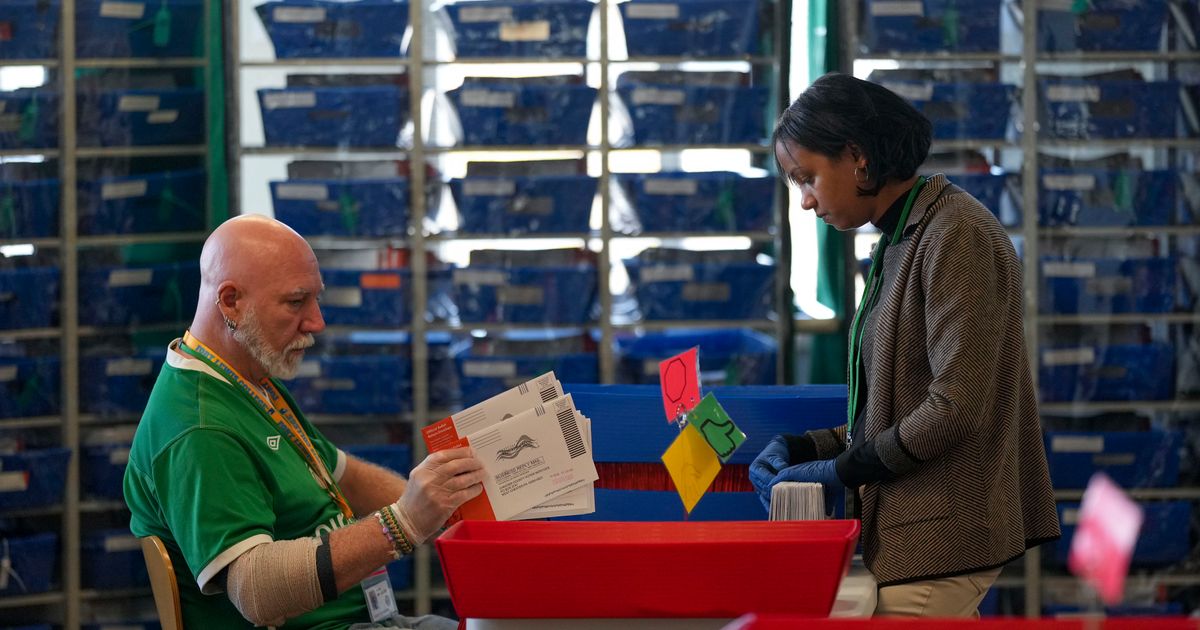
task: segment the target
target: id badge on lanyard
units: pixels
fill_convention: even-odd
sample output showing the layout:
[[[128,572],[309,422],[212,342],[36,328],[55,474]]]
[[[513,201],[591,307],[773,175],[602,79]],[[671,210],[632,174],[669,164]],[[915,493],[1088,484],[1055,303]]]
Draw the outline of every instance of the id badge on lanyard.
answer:
[[[385,565],[369,576],[361,583],[368,608],[371,622],[376,623],[397,616],[399,613],[394,591],[391,584],[387,570]]]

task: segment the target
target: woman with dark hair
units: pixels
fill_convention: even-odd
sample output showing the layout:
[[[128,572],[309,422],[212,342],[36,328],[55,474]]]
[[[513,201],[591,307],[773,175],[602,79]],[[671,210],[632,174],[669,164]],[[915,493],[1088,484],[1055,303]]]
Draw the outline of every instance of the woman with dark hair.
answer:
[[[1022,268],[1009,237],[989,209],[941,175],[918,176],[917,171],[928,155],[932,132],[930,122],[902,98],[875,83],[832,73],[817,80],[780,116],[772,138],[779,170],[801,196],[801,206],[841,231],[872,224],[881,231],[849,337],[849,403],[844,426],[773,438],[750,467],[750,479],[767,506],[773,485],[782,481],[823,483],[828,506],[838,490],[847,489],[847,514],[861,518],[864,562],[879,583],[877,615],[972,617],[1003,566],[1032,547],[1060,537],[1024,337]]]

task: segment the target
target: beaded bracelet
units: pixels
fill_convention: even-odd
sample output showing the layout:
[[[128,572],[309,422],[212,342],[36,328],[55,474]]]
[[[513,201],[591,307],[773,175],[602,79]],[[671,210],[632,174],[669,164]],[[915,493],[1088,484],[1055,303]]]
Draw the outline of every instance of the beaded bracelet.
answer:
[[[398,560],[401,556],[398,546],[390,528],[389,528],[381,511],[376,513],[376,517],[378,518],[383,534],[387,540],[391,548],[391,552],[393,560]]]
[[[382,521],[389,528],[393,545],[400,554],[407,555],[413,553],[413,546],[406,534],[400,526],[398,518],[390,506],[386,506],[379,511]]]

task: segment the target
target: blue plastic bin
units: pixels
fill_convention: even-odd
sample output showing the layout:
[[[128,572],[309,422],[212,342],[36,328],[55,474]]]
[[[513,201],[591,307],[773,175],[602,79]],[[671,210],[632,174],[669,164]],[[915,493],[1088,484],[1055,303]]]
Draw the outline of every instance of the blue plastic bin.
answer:
[[[1005,4],[994,0],[867,0],[863,5],[863,47],[865,52],[876,53],[900,52],[905,53],[931,53],[936,52],[977,53],[998,52],[1000,47],[1000,16]]]
[[[1008,136],[1009,122],[1016,96],[1016,86],[1000,83],[942,83],[887,80],[879,83],[904,98],[929,119],[933,126],[933,137],[937,140],[972,139],[1003,139]]]
[[[0,269],[0,329],[45,328],[57,325],[60,275],[59,269],[48,267],[31,267],[33,268]]]
[[[104,178],[79,182],[78,231],[80,235],[137,234],[167,232],[185,232],[202,231],[206,228],[207,210],[206,172],[202,169],[178,170],[127,177]]]
[[[619,490],[599,488],[595,490],[595,513],[565,517],[560,520],[605,521],[742,521],[766,520],[767,514],[755,492],[708,492],[703,496],[690,514],[686,513],[677,493],[673,491]]]
[[[712,172],[664,172],[649,174],[619,174],[613,176],[626,190],[644,232],[712,231],[716,232],[768,230],[774,222],[774,200],[777,183],[774,177],[747,177],[731,172],[716,171]]]
[[[151,90],[145,89],[109,91],[95,93],[81,92],[78,99],[80,124],[79,145],[89,147],[171,145],[197,145],[205,143],[205,98],[203,90],[194,88],[180,88],[167,90]]]
[[[411,589],[413,586],[413,558],[410,554],[388,564],[387,569],[393,590],[400,591]]]
[[[584,233],[589,230],[589,220],[597,188],[597,179],[584,175],[558,176],[474,177],[451,180],[449,184],[460,215],[459,232],[466,234],[531,234]]]
[[[1171,224],[1178,208],[1178,173],[1173,170],[1122,170],[1118,171],[1069,169],[1042,170],[1039,182],[1039,220],[1041,226],[1077,226],[1100,227],[1125,226],[1158,226]]]
[[[756,54],[760,48],[759,14],[763,4],[755,0],[682,0],[674,2],[661,2],[657,0],[634,0],[617,4],[622,19],[627,50],[630,57],[647,56],[732,57]]]
[[[380,355],[363,355],[310,358],[304,361],[297,376],[286,384],[299,406],[309,414],[395,414],[412,410],[411,363],[407,357]]]
[[[0,590],[0,597],[10,597],[50,591],[53,584],[57,582],[60,564],[58,535],[54,533],[42,533],[31,536],[17,537],[0,537],[0,560],[7,559],[11,569],[21,579],[9,579],[6,587]]]
[[[1097,348],[1047,348],[1042,350],[1039,365],[1039,384],[1043,402],[1094,401],[1140,401],[1173,399],[1175,391],[1175,350],[1173,345],[1161,344],[1113,345]]]
[[[202,28],[205,23],[204,0],[139,0],[115,2],[108,0],[76,0],[76,55],[81,58],[168,57],[197,57],[203,54]]]
[[[765,319],[772,311],[775,266],[754,263],[676,265],[672,264],[645,264],[628,258],[624,263],[636,296],[640,313],[646,320],[730,320]]]
[[[501,322],[512,323],[579,324],[592,321],[594,307],[597,297],[597,272],[595,268],[583,266],[561,267],[509,267],[473,266],[454,270],[453,277],[456,304],[461,321],[471,323]]]
[[[79,319],[83,326],[121,326],[178,323],[187,323],[194,314],[199,291],[200,273],[198,260],[185,262],[138,266],[89,268],[80,270],[79,299]]]
[[[347,453],[368,462],[407,476],[413,465],[411,445],[406,444],[372,444],[347,446],[342,449]]]
[[[1040,127],[1042,137],[1070,139],[1109,138],[1172,138],[1179,134],[1180,84],[1172,81],[1147,82],[1137,81],[1095,81],[1084,79],[1061,79],[1039,81]]]
[[[81,358],[80,369],[87,377],[80,380],[80,409],[83,413],[103,415],[139,415],[143,412],[164,361],[163,351],[158,350],[138,355],[98,356]]]
[[[305,236],[374,237],[401,237],[407,235],[409,219],[409,181],[405,178],[381,178],[377,179],[297,179],[270,182],[275,217]]]
[[[57,150],[59,142],[59,95],[55,92],[43,89],[19,89],[9,92],[0,92],[0,150],[49,148]]]
[[[1135,567],[1160,567],[1184,560],[1191,550],[1189,535],[1191,516],[1191,505],[1185,501],[1141,502],[1144,513],[1143,523],[1133,554],[1131,564]],[[1049,543],[1050,547],[1047,554],[1055,565],[1066,565],[1071,542],[1078,520],[1079,503],[1060,503],[1058,507],[1062,537],[1057,541]]]
[[[597,354],[591,353],[540,355],[476,356],[466,349],[455,357],[459,378],[463,406],[468,407],[550,371],[554,371],[559,378],[568,382],[591,383],[599,382],[599,370]]]
[[[61,11],[60,0],[5,0],[5,15],[0,16],[0,59],[48,59],[57,57],[58,28]]]
[[[0,357],[0,418],[50,416],[59,415],[61,402],[61,385],[60,358],[55,356],[43,357]]]
[[[1037,42],[1039,52],[1113,51],[1156,51],[1160,49],[1168,9],[1166,0],[1131,1],[1127,0],[1092,0],[1081,13],[1061,7],[1039,8]]]
[[[398,57],[405,55],[404,38],[409,22],[410,3],[391,0],[359,0],[352,2],[321,0],[285,0],[265,3],[254,7],[274,46],[276,57],[280,59],[311,58],[365,58]]]
[[[588,27],[596,4],[588,0],[493,0],[485,3],[467,2],[444,5],[453,29],[453,39],[457,56],[461,58],[478,57],[568,57],[581,58],[586,56]]]
[[[598,93],[597,89],[584,85],[522,85],[517,78],[511,84],[477,83],[468,79],[462,86],[447,93],[457,112],[463,133],[463,142],[467,145],[492,146],[511,146],[586,145],[588,125]]]
[[[1047,432],[1044,438],[1052,484],[1059,489],[1084,489],[1094,472],[1103,472],[1124,488],[1170,487],[1178,484],[1180,456],[1184,435],[1178,431],[1143,431],[1139,432]]]
[[[769,90],[761,87],[702,85],[655,85],[632,83],[619,79],[617,91],[632,119],[634,143],[638,145],[651,144],[754,144],[762,142],[767,134],[765,115]]]
[[[660,377],[658,363],[698,345],[702,386],[727,385],[770,385],[776,382],[776,367],[777,343],[771,336],[748,330],[703,330],[699,331],[674,331],[648,334],[631,338],[617,338],[618,378],[620,382],[635,384],[658,384]]]
[[[410,288],[411,271],[405,270],[379,270],[365,271],[328,269],[321,272],[326,288],[322,296],[321,310],[327,325],[397,327],[407,325],[412,319]]]
[[[61,196],[60,184],[56,178],[24,181],[8,181],[0,180],[0,238],[56,238],[59,234],[59,207]]]
[[[365,147],[396,147],[402,127],[408,118],[410,92],[408,88],[395,85],[377,85],[358,87],[336,87],[261,89],[257,91],[263,119],[265,141],[268,146]]]
[[[1039,312],[1056,314],[1165,313],[1174,310],[1177,285],[1176,258],[1105,259],[1044,257],[1040,266],[1041,282],[1039,300]]]
[[[5,476],[5,482],[0,488],[0,509],[14,509],[44,507],[58,504],[62,502],[65,489],[66,471],[71,455],[71,450],[66,448],[49,448],[0,455],[0,475]]]
[[[150,582],[139,540],[126,528],[124,529],[106,529],[86,532],[82,537],[81,548],[81,581],[84,588],[104,590],[137,588],[149,586]]]
[[[999,217],[1003,202],[1008,176],[1003,174],[979,173],[970,173],[968,174],[956,174],[949,177],[950,181],[970,194],[991,211]]]
[[[390,330],[357,330],[343,337],[333,337],[327,340],[329,356],[337,359],[349,357],[370,356],[399,357],[405,365],[402,369],[403,379],[394,379],[394,386],[400,388],[401,403],[406,410],[411,408],[411,384],[407,379],[410,371],[407,365],[411,363],[411,352],[410,337],[407,332]],[[449,333],[428,333],[427,338],[429,386],[428,392],[430,405],[435,409],[442,409],[451,405],[458,395],[456,372],[451,355],[451,337]],[[316,361],[321,357],[308,359]]]
[[[85,495],[93,498],[111,500],[123,500],[123,480],[129,457],[130,444],[109,444],[85,446],[82,451],[81,470],[81,478]]]

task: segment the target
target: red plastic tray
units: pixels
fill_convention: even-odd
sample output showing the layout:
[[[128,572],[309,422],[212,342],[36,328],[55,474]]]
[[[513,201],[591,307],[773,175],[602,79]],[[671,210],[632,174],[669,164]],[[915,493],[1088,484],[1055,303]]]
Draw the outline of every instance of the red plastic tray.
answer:
[[[923,630],[958,630],[964,628],[975,628],[979,630],[1197,630],[1200,626],[1200,620],[1177,617],[1138,617],[1097,619],[1046,619],[998,618],[975,621],[960,619],[895,619],[843,620],[835,619],[815,620],[791,616],[769,615],[751,615],[730,624],[724,630],[793,630],[800,627],[806,630]]]
[[[542,618],[735,617],[750,612],[827,617],[842,579],[847,572],[859,531],[858,520],[773,522],[510,522],[462,521],[452,526],[435,542],[456,613],[465,618]]]

